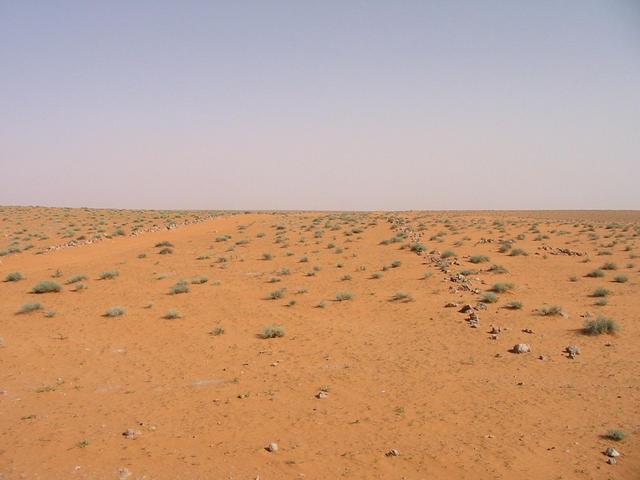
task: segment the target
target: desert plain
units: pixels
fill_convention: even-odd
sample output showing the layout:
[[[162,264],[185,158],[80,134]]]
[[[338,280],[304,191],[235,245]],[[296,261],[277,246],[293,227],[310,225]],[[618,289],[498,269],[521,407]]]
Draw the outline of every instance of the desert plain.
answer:
[[[265,212],[171,211],[0,207],[0,479],[13,479],[541,479],[640,479],[640,211]]]

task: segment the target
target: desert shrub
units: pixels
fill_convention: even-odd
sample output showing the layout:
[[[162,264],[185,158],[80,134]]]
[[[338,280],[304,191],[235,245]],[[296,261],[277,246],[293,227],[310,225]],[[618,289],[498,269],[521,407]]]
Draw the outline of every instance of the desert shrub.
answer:
[[[614,334],[618,330],[618,326],[615,320],[606,317],[600,316],[595,319],[587,320],[584,325],[583,332],[588,335]]]
[[[44,307],[41,303],[34,302],[30,302],[23,305],[18,312],[19,314],[23,314],[28,313],[35,311],[40,310]]]
[[[618,268],[616,264],[612,262],[605,262],[601,267],[602,270],[615,270]]]
[[[504,266],[496,264],[494,264],[487,270],[490,272],[496,274],[504,274],[508,273],[508,271]]]
[[[578,277],[576,276],[571,276],[570,278],[569,276],[569,281],[573,282],[577,282],[578,281]]]
[[[410,249],[412,252],[421,253],[427,250],[427,246],[419,242],[415,242],[410,244]]]
[[[520,248],[516,248],[512,249],[509,255],[512,256],[527,256],[528,254],[524,249]]]
[[[21,280],[25,277],[19,272],[10,272],[5,278],[5,282],[13,282]]]
[[[549,305],[545,304],[538,308],[538,313],[543,316],[548,316],[561,315],[563,312],[562,307],[558,305]]]
[[[628,276],[624,274],[619,274],[621,275],[616,275],[613,280],[614,282],[621,283],[626,283],[628,280]]]
[[[139,259],[142,259],[147,258],[147,254],[145,253],[141,253],[137,255],[138,260]]]
[[[170,309],[163,317],[165,319],[177,319],[182,317],[181,313],[174,309]]]
[[[493,292],[486,292],[480,297],[480,301],[483,303],[496,303],[498,300],[498,296]]]
[[[307,263],[309,261],[307,256],[304,256],[300,258],[299,262],[302,263]]]
[[[80,282],[88,279],[89,278],[85,275],[81,274],[80,275],[76,275],[72,276],[69,280],[67,280],[66,284],[72,284]]]
[[[401,266],[402,262],[399,260],[395,260],[390,264],[391,268],[397,268]]]
[[[47,280],[40,282],[32,288],[32,292],[38,294],[54,292],[61,292],[61,286],[55,282]]]
[[[105,312],[104,316],[107,317],[116,317],[124,315],[125,311],[125,309],[121,307],[112,307]]]
[[[174,246],[171,242],[167,241],[161,241],[163,242],[156,243],[155,246],[156,248],[167,247],[174,247]]]
[[[81,283],[77,283],[76,285],[75,283],[74,291],[80,291],[85,289],[88,287],[85,284]]]
[[[503,293],[514,289],[515,287],[516,286],[512,283],[504,282],[499,282],[494,284],[491,290],[496,293]]]
[[[340,301],[345,301],[352,300],[353,296],[353,294],[349,292],[338,292],[335,297],[337,301],[342,302]]]
[[[402,291],[397,291],[397,292],[393,294],[390,300],[392,301],[405,302],[413,301],[413,297],[409,293]]]
[[[210,335],[214,336],[218,336],[225,333],[225,331],[224,327],[219,326],[217,327],[216,327],[209,332]]]
[[[106,271],[101,273],[99,278],[102,280],[106,280],[113,279],[119,276],[119,272],[114,270],[115,271]]]
[[[446,258],[455,257],[456,255],[456,253],[454,251],[450,250],[446,250],[441,254],[441,258],[446,259]]]
[[[592,278],[600,278],[604,277],[605,274],[604,273],[601,269],[597,269],[587,273],[587,275],[585,276]]]
[[[592,294],[592,297],[605,297],[611,294],[611,291],[603,287],[599,287],[594,290]]]
[[[383,273],[381,272],[374,272],[371,276],[372,279],[379,279],[383,277]]]
[[[189,291],[189,287],[188,283],[184,280],[180,280],[173,286],[172,286],[170,290],[171,294],[175,294],[188,293]]]
[[[508,302],[505,307],[505,308],[513,310],[518,310],[522,309],[523,305],[521,301],[515,300]]]
[[[281,337],[285,337],[285,331],[283,325],[277,325],[273,324],[265,327],[264,328],[261,334],[261,338],[266,339]]]
[[[475,264],[487,262],[489,261],[489,257],[488,257],[484,255],[474,255],[469,258],[469,260],[470,262]]]
[[[326,304],[324,300],[319,301],[314,307],[317,308],[324,309],[326,306]]]
[[[606,298],[598,298],[595,303],[596,306],[606,306],[608,303],[608,299]]]
[[[282,280],[281,278],[277,277],[271,277],[269,281],[269,283],[274,283],[281,282]]]
[[[161,255],[173,254],[174,252],[175,251],[171,248],[167,248],[169,247],[161,249],[158,253]]]
[[[605,436],[605,437],[611,440],[617,441],[621,441],[625,439],[626,438],[626,434],[623,430],[619,429],[612,429],[608,431],[607,432]]]
[[[343,275],[341,278],[342,281],[348,281],[352,280],[352,276],[347,274],[348,275]]]
[[[192,284],[203,284],[207,282],[208,282],[208,278],[205,276],[195,276],[191,281]]]
[[[262,259],[265,260],[271,260],[273,259],[273,255],[270,253],[263,253],[262,255]]]
[[[277,290],[276,290],[269,293],[268,298],[272,300],[283,298],[286,292],[286,289],[282,288]]]

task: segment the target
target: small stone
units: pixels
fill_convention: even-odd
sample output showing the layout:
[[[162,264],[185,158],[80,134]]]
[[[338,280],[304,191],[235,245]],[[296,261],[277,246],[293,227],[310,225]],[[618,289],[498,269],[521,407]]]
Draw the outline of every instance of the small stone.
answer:
[[[321,399],[326,399],[328,396],[328,392],[324,390],[320,390],[316,395],[316,398]]]
[[[395,449],[390,449],[385,455],[388,457],[395,457],[400,455],[399,451]]]
[[[127,439],[135,439],[139,436],[141,432],[139,430],[131,429],[127,429],[126,431],[121,434]]]
[[[447,302],[449,303],[445,304],[445,308],[454,308],[458,307],[458,304],[453,302]]]
[[[493,326],[490,332],[490,334],[496,335],[500,334],[502,330],[501,327],[497,326]]]
[[[277,452],[279,448],[277,443],[273,442],[271,442],[266,448],[266,450],[273,453]]]
[[[530,352],[531,349],[529,345],[524,343],[520,343],[513,346],[512,350],[514,353],[519,354]]]
[[[615,465],[617,462],[618,461],[614,458],[608,458],[607,463],[611,465]]]
[[[458,311],[461,313],[469,313],[467,312],[473,311],[473,309],[472,305],[468,304],[466,304]]]
[[[612,458],[621,456],[620,455],[620,454],[616,449],[612,447],[608,447],[605,451],[604,453],[609,457],[613,457]]]
[[[565,352],[567,353],[569,358],[574,358],[581,353],[580,349],[578,346],[574,345],[570,345],[565,348]]]
[[[522,332],[530,334],[533,334],[534,333],[532,329],[528,328],[526,328],[522,330]]]
[[[132,473],[129,469],[125,467],[122,467],[118,469],[118,477],[120,480],[124,480],[128,478],[132,475]]]

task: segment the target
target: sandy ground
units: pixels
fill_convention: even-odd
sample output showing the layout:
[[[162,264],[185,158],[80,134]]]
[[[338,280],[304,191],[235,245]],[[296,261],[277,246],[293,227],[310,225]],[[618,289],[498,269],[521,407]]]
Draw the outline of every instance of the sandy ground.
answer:
[[[0,281],[12,272],[21,272],[23,280],[0,282],[0,479],[325,479],[329,478],[396,479],[640,479],[640,269],[640,212],[562,212],[220,213],[214,218],[168,230],[163,225],[176,221],[172,213],[4,207],[0,212],[1,249],[16,245],[22,252],[0,256]],[[497,281],[515,284],[477,312],[481,323],[474,329],[459,308],[468,303],[477,308],[480,299]],[[617,334],[584,335],[583,324],[600,314],[617,321]],[[49,251],[46,247],[97,234],[102,221],[105,236],[121,227],[125,232],[92,244]],[[63,287],[59,293],[31,294],[32,287],[46,279]],[[283,325],[285,337],[265,339],[259,336],[269,324]],[[563,315],[544,316],[537,310],[544,304],[562,306]],[[598,306],[592,294],[598,286],[608,289],[607,304]],[[160,226],[160,230],[130,236],[133,225]],[[597,279],[585,275],[609,262],[616,266]],[[604,450],[611,445],[623,454],[610,466]],[[627,438],[617,442],[605,436],[610,429],[623,429]],[[517,343],[528,343],[532,352],[517,355],[509,350]],[[188,281],[188,293],[170,293],[180,279]],[[24,304],[37,302],[42,309],[18,314]],[[103,315],[112,307],[123,307],[124,314],[113,318]],[[572,344],[582,351],[572,360],[563,350]],[[160,255],[162,241],[171,242],[172,253]],[[522,301],[522,310],[504,308],[513,300]],[[120,273],[114,279],[99,279],[107,270]],[[182,212],[177,220],[208,216]],[[336,301],[339,291],[353,295],[350,300]],[[74,284],[65,284],[76,274],[88,277]],[[471,263],[471,256],[488,256],[487,262]],[[411,251],[410,244],[424,244],[426,251]],[[493,264],[505,267],[504,274],[489,270]],[[162,318],[174,308],[181,318]],[[282,289],[282,297],[269,300],[270,293]],[[264,448],[274,441],[279,447],[275,453]],[[624,284],[613,280],[619,274],[628,277]],[[393,300],[398,291],[409,297]],[[521,248],[527,255],[509,254]]]

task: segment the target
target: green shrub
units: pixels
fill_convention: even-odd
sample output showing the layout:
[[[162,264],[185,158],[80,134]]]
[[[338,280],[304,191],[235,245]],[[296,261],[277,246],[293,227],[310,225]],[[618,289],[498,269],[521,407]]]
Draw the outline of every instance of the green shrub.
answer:
[[[162,317],[165,319],[177,319],[182,317],[182,316],[177,310],[173,309],[171,310],[170,310]]]
[[[588,335],[614,334],[618,330],[618,326],[616,322],[612,319],[600,316],[593,320],[587,320],[584,325],[583,332]]]
[[[484,255],[473,255],[475,256],[471,256],[469,259],[470,262],[475,264],[487,262],[489,261],[489,257]]]
[[[89,278],[85,275],[74,275],[76,276],[72,276],[67,282],[64,283],[68,284],[72,284],[83,281],[88,279]]]
[[[190,292],[188,283],[184,280],[180,280],[173,286],[172,286],[170,290],[171,294],[177,294],[186,293]]]
[[[513,310],[518,310],[522,309],[523,305],[521,301],[515,300],[513,300],[506,304],[505,308]]]
[[[621,441],[625,439],[626,438],[626,434],[623,430],[619,429],[614,429],[607,431],[606,435],[605,435],[608,439],[616,441]]]
[[[616,264],[612,262],[605,262],[601,267],[602,270],[615,270],[618,268]]]
[[[624,274],[619,274],[621,275],[616,275],[613,280],[614,282],[619,283],[626,283],[628,280],[628,276]]]
[[[5,278],[5,282],[14,282],[24,279],[23,275],[19,272],[10,272]]]
[[[35,311],[40,310],[44,307],[41,303],[34,302],[30,302],[32,303],[27,303],[22,306],[18,312],[19,314],[23,314],[28,313]]]
[[[272,324],[265,327],[264,328],[260,336],[264,339],[268,339],[272,338],[283,337],[285,336],[285,331],[283,325],[276,325]]]
[[[47,280],[44,281],[42,281],[33,287],[32,292],[38,294],[54,292],[61,292],[61,286],[55,282]]]
[[[353,296],[352,293],[348,292],[338,292],[335,297],[337,301],[341,302],[344,301],[352,300]]]
[[[605,276],[605,274],[601,269],[597,269],[587,273],[587,275],[585,276],[592,278],[601,278]]]
[[[492,291],[496,293],[502,293],[513,290],[516,286],[512,283],[504,282],[499,282],[494,284],[490,291]]]
[[[558,305],[550,305],[544,304],[546,305],[542,305],[538,310],[538,313],[543,316],[548,316],[561,315],[563,312],[562,307]]]
[[[498,296],[493,292],[486,292],[481,296],[480,301],[483,303],[496,303],[498,300]]]
[[[520,248],[516,248],[512,249],[509,255],[512,256],[527,256],[528,254],[524,249]]]
[[[611,294],[611,291],[603,287],[598,287],[600,288],[595,289],[592,294],[592,297],[605,297]]]
[[[286,292],[286,289],[282,288],[277,290],[276,290],[269,293],[268,298],[272,300],[283,298]]]
[[[412,252],[419,253],[423,253],[427,249],[426,245],[423,244],[418,242],[415,242],[410,244],[410,249]]]
[[[106,271],[101,273],[99,278],[102,280],[106,280],[113,279],[119,276],[119,272],[115,270],[111,271]]]

